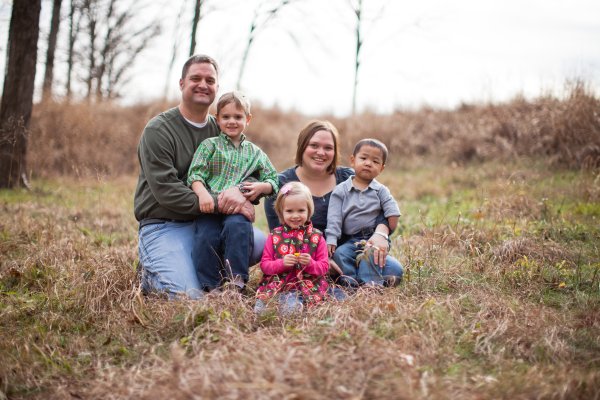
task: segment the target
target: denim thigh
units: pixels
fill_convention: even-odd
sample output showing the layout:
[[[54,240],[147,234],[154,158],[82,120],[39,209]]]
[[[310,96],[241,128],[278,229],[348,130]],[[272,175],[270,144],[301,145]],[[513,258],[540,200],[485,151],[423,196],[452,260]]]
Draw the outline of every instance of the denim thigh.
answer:
[[[253,231],[251,222],[247,218],[240,214],[234,214],[232,215],[225,215],[222,220],[221,241],[223,249],[223,259],[229,261],[230,271],[225,271],[229,278],[240,276],[247,282],[251,252],[251,248],[253,241]]]
[[[378,285],[382,285],[390,283],[394,285],[400,282],[403,274],[403,268],[400,262],[393,257],[388,255],[386,258],[385,266],[381,268],[375,264],[372,256],[367,260],[362,260],[358,266],[358,281],[362,284],[369,283],[373,283]]]
[[[221,236],[223,215],[219,214],[203,214],[196,220],[196,224],[193,255],[196,267],[198,281],[202,290],[210,290],[219,286],[224,276],[222,266],[222,240]]]
[[[341,245],[337,247],[334,253],[333,258],[334,260],[342,270],[343,274],[350,277],[356,279],[357,275],[357,271],[356,260],[357,254],[356,252],[357,248],[355,244],[358,240],[351,238]]]
[[[145,225],[139,229],[139,256],[140,260],[142,289],[147,292],[151,291],[166,292],[172,298],[179,294],[185,294],[194,299],[200,298],[202,295],[196,273],[195,263],[192,257],[192,251],[194,243],[195,222],[165,222],[163,223]]]
[[[255,227],[253,227],[253,236],[254,236],[252,249],[251,251],[250,264],[251,266],[259,263],[262,257],[263,250],[266,242],[266,235],[262,231]]]

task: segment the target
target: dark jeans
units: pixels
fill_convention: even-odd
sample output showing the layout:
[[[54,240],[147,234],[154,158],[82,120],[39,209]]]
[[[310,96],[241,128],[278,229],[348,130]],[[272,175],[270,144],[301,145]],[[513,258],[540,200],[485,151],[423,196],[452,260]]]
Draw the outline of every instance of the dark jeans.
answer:
[[[251,250],[253,245],[253,231],[252,224],[241,214],[228,215],[222,214],[208,214],[200,217],[199,223],[202,228],[197,230],[195,240],[198,245],[194,247],[199,264],[198,271],[198,279],[202,290],[211,290],[218,287],[224,279],[232,279],[239,276],[245,283],[248,279],[248,271],[250,263]]]
[[[355,245],[362,240],[368,240],[372,234],[372,230],[370,233],[366,232],[362,232],[349,238],[335,250],[333,257],[334,260],[342,270],[344,276],[341,277],[341,282],[348,286],[354,286],[366,284],[383,285],[387,282],[399,282],[403,274],[403,268],[399,261],[390,255],[386,257],[385,267],[381,268],[375,265],[372,255],[367,259],[363,259],[357,264],[358,247]]]

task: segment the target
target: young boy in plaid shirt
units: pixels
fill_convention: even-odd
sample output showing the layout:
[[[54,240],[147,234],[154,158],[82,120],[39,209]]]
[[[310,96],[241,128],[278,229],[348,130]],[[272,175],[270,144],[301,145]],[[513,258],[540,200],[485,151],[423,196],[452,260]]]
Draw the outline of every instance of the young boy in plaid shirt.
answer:
[[[197,258],[203,262],[198,268],[197,273],[202,289],[211,290],[218,287],[225,276],[239,289],[243,288],[248,278],[248,270],[253,236],[252,223],[236,210],[229,210],[233,214],[217,214],[215,197],[222,191],[236,185],[248,200],[255,202],[263,195],[272,195],[278,191],[278,175],[268,157],[259,147],[247,140],[244,131],[252,118],[249,100],[239,92],[230,92],[221,96],[217,104],[217,120],[220,130],[219,136],[204,140],[196,150],[189,169],[187,183],[198,196],[202,213],[202,230],[197,231],[196,240],[203,242]],[[218,256],[223,254],[223,260]]]

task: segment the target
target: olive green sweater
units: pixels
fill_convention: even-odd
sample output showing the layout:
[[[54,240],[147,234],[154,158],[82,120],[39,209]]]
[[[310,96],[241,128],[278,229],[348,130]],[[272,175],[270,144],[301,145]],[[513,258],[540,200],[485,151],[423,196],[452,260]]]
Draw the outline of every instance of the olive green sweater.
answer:
[[[134,214],[138,221],[148,218],[158,218],[178,220],[192,220],[200,214],[198,197],[186,184],[188,170],[192,159],[198,145],[206,138],[217,136],[219,131],[215,118],[209,115],[207,124],[202,128],[194,127],[185,120],[176,106],[160,114],[148,122],[141,136],[138,147],[138,157],[140,165],[140,173],[134,199]]]

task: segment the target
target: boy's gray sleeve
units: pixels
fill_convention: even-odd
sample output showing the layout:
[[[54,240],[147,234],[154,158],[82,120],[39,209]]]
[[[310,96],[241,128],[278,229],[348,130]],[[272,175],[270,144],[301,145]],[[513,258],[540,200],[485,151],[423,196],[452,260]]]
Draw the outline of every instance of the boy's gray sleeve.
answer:
[[[337,245],[337,242],[341,236],[342,230],[342,224],[343,218],[342,214],[343,198],[343,191],[338,185],[333,191],[330,197],[327,216],[327,226],[325,232],[326,240],[328,245]]]
[[[401,216],[401,213],[397,203],[387,187],[383,186],[378,192],[381,204],[382,209],[386,218],[397,216]]]

